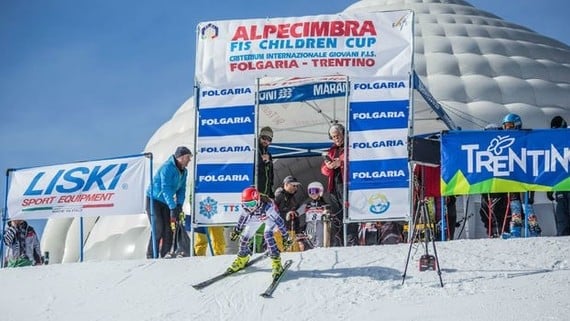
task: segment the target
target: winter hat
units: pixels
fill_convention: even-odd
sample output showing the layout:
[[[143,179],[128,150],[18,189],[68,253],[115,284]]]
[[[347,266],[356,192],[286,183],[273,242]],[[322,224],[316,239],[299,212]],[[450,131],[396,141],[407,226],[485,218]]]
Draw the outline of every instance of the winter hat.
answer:
[[[270,127],[267,126],[262,128],[261,129],[259,134],[261,138],[261,136],[266,136],[271,138],[272,140],[273,138],[273,131]]]
[[[192,153],[187,147],[183,146],[178,146],[174,154],[175,158],[179,158],[180,157],[188,154],[192,156]]]
[[[566,128],[567,126],[567,124],[565,120],[560,116],[555,116],[551,121],[551,128]]]
[[[287,183],[296,185],[300,185],[300,182],[294,177],[290,175],[286,177],[285,177],[283,181],[283,184],[287,184]]]

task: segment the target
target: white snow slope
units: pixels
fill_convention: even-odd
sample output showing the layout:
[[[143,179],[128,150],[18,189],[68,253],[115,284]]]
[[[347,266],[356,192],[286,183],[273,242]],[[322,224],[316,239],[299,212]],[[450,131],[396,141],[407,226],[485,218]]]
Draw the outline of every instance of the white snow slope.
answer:
[[[271,299],[258,296],[270,282],[270,261],[266,260],[250,268],[199,291],[190,286],[224,270],[235,256],[200,257],[166,260],[134,260],[73,263],[0,270],[0,285],[3,295],[0,301],[1,321],[46,320],[68,321],[83,320],[157,320],[420,320],[424,321],[435,320],[570,320],[570,237],[545,237],[539,238],[500,240],[496,239],[463,240],[436,243],[444,286],[440,287],[438,274],[434,271],[419,272],[418,259],[425,251],[424,247],[414,245],[404,285],[402,280],[409,244],[361,247],[317,249],[299,253],[283,253],[283,259],[293,259],[294,263]]]

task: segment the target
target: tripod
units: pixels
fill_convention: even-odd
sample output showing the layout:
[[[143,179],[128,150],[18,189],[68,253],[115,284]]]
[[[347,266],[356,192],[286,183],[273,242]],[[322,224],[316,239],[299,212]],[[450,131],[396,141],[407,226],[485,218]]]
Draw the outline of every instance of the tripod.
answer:
[[[417,237],[425,251],[425,254],[421,256],[419,266],[420,271],[431,270],[437,270],[441,286],[441,287],[445,286],[443,284],[435,242],[435,237],[433,225],[429,217],[427,205],[425,199],[420,199],[418,203],[414,217],[412,226],[413,230],[410,242],[409,250],[407,256],[405,268],[403,275],[402,284],[404,284],[413,244]],[[429,254],[429,243],[432,242],[434,255]],[[423,235],[423,241],[421,238]]]

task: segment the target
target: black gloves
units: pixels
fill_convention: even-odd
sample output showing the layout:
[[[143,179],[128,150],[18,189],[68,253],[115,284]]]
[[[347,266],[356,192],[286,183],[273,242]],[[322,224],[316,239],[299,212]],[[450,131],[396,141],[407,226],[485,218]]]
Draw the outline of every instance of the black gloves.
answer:
[[[235,241],[238,240],[239,237],[241,233],[241,231],[234,229],[230,234],[230,239],[231,241]]]
[[[179,216],[182,211],[182,207],[181,205],[177,205],[175,208],[170,210],[170,214],[171,220],[173,217],[176,221],[177,220]]]
[[[546,194],[547,198],[551,201],[554,201],[555,200],[554,195],[554,193],[552,192],[547,192]]]
[[[285,234],[282,236],[283,246],[285,250],[289,248],[293,244],[293,240],[289,237],[289,234]]]
[[[182,212],[182,207],[181,205],[177,205],[175,208],[170,210],[170,226],[173,232],[174,231],[176,230],[176,226],[178,222],[180,215]]]

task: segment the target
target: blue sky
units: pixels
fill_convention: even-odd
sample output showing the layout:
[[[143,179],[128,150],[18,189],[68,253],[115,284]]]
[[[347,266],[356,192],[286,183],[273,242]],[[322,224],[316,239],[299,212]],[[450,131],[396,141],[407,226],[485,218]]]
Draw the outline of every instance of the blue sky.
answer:
[[[342,0],[257,0],[239,1],[235,0],[203,1],[173,0],[164,1],[132,0],[116,1],[35,0],[31,1],[0,1],[0,8],[0,120],[0,169],[4,174],[6,169],[47,165],[141,153],[153,133],[193,94],[195,27],[200,21],[327,14],[340,12],[356,1]],[[469,2],[479,8],[563,42],[569,44],[567,12],[570,7],[567,0],[517,1],[478,0]],[[3,181],[0,185],[0,206],[4,206],[5,187]]]

